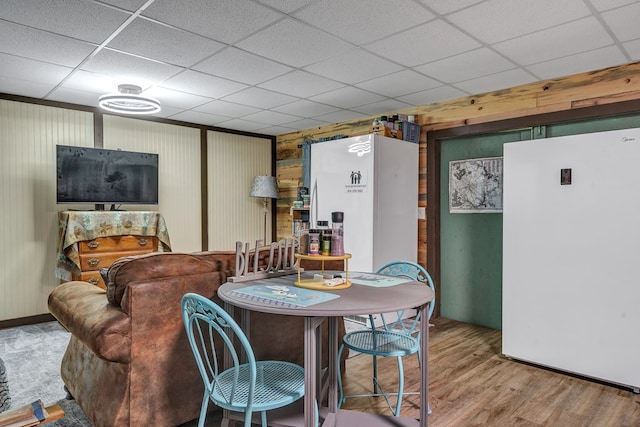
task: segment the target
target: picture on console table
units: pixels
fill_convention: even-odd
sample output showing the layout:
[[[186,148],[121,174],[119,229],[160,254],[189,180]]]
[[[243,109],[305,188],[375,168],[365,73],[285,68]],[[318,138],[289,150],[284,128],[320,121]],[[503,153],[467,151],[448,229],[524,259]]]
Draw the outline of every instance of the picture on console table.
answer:
[[[57,145],[56,149],[57,181],[57,203],[94,204],[158,204],[158,154],[135,152],[97,148]]]

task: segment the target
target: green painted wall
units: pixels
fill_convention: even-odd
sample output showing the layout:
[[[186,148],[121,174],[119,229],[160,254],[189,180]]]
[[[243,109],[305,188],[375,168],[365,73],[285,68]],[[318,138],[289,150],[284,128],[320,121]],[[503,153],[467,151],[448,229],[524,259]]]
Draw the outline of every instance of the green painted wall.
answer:
[[[530,129],[496,134],[452,139],[443,141],[441,147],[441,280],[441,316],[460,321],[500,329],[502,320],[502,213],[449,213],[448,194],[449,162],[453,160],[503,156],[503,143],[532,138]]]

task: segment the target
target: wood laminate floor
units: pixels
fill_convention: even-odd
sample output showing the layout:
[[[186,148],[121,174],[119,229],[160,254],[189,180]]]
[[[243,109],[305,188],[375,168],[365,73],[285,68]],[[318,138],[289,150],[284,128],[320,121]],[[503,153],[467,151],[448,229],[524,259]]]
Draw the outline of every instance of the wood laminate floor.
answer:
[[[433,413],[429,418],[429,425],[438,427],[453,426],[532,426],[583,427],[587,426],[640,427],[640,396],[629,390],[506,359],[501,354],[501,331],[440,318],[432,321],[429,352],[430,402]],[[370,391],[371,356],[359,355],[347,360],[346,375],[344,379],[345,394],[356,394]],[[353,398],[346,401],[342,408],[385,414],[390,413],[383,398]],[[387,392],[397,387],[397,371],[395,358],[378,358],[379,374]],[[405,390],[419,390],[419,368],[416,356],[404,357],[405,373]],[[402,416],[418,416],[417,396],[405,396],[402,407]]]

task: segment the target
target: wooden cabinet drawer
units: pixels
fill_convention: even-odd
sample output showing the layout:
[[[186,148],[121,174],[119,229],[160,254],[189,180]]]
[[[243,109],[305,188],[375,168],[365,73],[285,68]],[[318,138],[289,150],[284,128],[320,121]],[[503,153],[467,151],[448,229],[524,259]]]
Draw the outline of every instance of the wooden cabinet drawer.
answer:
[[[157,250],[158,241],[156,236],[146,236],[126,235],[124,236],[103,237],[88,241],[82,241],[78,243],[78,250],[80,255],[89,253],[110,252],[121,251],[119,252],[145,250],[151,252]]]
[[[137,255],[152,252],[146,248],[141,250],[134,250],[111,252],[81,254],[79,255],[80,261],[80,266],[82,271],[97,270],[100,268],[109,268],[113,262],[118,259],[125,256]]]
[[[106,290],[106,285],[102,277],[98,271],[88,271],[86,272],[81,272],[79,277],[73,279],[76,280],[86,281],[91,284],[99,287]]]

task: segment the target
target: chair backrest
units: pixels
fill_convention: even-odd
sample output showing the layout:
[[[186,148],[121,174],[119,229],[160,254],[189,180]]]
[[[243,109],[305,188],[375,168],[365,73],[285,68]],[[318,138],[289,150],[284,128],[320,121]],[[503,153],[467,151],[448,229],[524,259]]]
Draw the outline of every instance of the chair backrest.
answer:
[[[377,270],[378,274],[400,277],[404,277],[412,280],[422,282],[429,286],[435,295],[435,287],[432,279],[428,272],[420,265],[414,262],[400,260],[387,263]],[[385,329],[398,329],[403,332],[409,334],[413,333],[419,320],[419,315],[415,319],[408,327],[401,319],[403,312],[399,312],[397,320],[388,323],[383,315],[381,314]],[[434,309],[435,303],[435,298],[429,303],[428,318],[430,319]]]
[[[216,381],[218,373],[224,371],[223,367],[218,367],[218,359],[216,350],[215,341],[220,340],[225,343],[223,348],[229,350],[236,374],[237,379],[241,360],[234,344],[233,336],[235,335],[240,344],[239,349],[243,350],[250,368],[250,385],[247,411],[251,411],[256,379],[256,364],[255,357],[250,344],[240,327],[229,314],[218,305],[209,299],[197,294],[187,293],[182,297],[182,315],[189,342],[195,357],[197,365],[204,382],[207,393],[211,396],[215,390],[223,396],[227,404],[233,405],[236,398],[236,386],[222,388]]]

